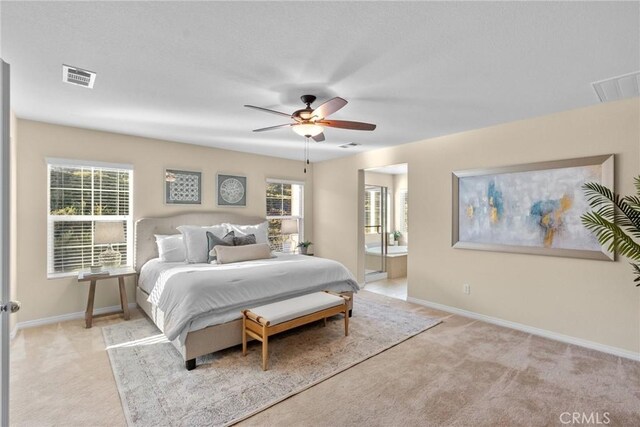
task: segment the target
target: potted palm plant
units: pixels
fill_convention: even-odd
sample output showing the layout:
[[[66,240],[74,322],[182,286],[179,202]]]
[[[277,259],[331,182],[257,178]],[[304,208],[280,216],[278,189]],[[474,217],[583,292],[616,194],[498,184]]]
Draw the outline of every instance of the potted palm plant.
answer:
[[[634,271],[636,286],[640,286],[640,243],[637,242],[640,238],[640,175],[634,179],[637,194],[629,196],[620,196],[601,184],[595,183],[588,183],[583,186],[589,204],[593,210],[581,216],[583,225],[596,236],[600,244],[607,247],[610,251],[628,258]]]
[[[306,255],[309,247],[310,245],[311,247],[312,243],[311,241],[303,241],[298,244],[298,248],[300,249],[300,253],[304,255]]]

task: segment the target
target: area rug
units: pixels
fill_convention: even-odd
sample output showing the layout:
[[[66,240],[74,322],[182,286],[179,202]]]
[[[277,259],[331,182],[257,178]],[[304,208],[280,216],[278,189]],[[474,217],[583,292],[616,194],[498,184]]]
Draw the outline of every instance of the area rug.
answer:
[[[180,354],[151,321],[145,318],[121,323],[103,328],[104,339],[128,424],[132,426],[180,426],[229,425],[244,419],[341,372],[440,323],[438,319],[402,310],[383,303],[356,297],[348,337],[344,337],[344,323],[341,315],[330,319],[326,328],[321,321],[271,337],[269,342],[270,358],[269,371],[261,371],[261,343],[249,342],[247,357],[243,357],[239,346],[198,358],[198,368],[187,372]]]

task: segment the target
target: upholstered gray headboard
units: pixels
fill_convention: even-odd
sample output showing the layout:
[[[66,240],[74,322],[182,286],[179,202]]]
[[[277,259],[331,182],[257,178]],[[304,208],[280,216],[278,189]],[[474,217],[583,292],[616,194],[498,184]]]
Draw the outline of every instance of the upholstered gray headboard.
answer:
[[[225,212],[187,212],[164,217],[146,218],[139,219],[135,225],[135,238],[134,243],[135,247],[134,254],[135,254],[134,265],[137,272],[149,260],[158,257],[154,234],[166,235],[179,233],[177,227],[183,225],[196,225],[205,226],[226,223],[249,225],[257,224],[265,221],[265,218],[257,217]]]

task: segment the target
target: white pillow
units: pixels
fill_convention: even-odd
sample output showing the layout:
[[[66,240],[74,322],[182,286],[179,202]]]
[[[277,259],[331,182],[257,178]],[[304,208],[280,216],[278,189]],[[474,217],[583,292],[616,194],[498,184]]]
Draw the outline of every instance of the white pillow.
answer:
[[[186,262],[186,252],[182,234],[176,234],[174,235],[155,235],[158,252],[160,260],[164,262]]]
[[[208,231],[221,238],[225,236],[229,230],[226,225],[221,224],[207,227],[185,225],[177,227],[184,237],[184,243],[186,250],[186,259],[188,263],[206,263],[208,259],[208,243],[206,233]]]
[[[264,243],[268,243],[268,222],[266,221],[256,225],[245,225],[227,224],[229,223],[222,224],[228,227],[229,231],[234,231],[236,237],[247,236],[245,235],[253,234],[255,235],[257,244]]]
[[[216,254],[218,264],[225,264],[252,260],[265,259],[271,258],[271,250],[269,245],[265,243],[259,244],[252,244],[240,246],[225,246],[219,245],[215,246],[213,250]]]

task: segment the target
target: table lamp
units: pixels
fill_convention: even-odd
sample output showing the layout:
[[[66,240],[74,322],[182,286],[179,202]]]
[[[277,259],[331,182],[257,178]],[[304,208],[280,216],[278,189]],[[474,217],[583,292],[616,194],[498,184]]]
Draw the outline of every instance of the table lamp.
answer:
[[[121,256],[120,252],[114,250],[112,246],[114,244],[126,242],[124,231],[124,226],[122,221],[96,221],[95,225],[94,244],[107,244],[108,248],[98,256],[99,263],[104,267],[119,267],[121,263]]]
[[[281,234],[286,236],[285,241],[283,241],[283,252],[293,252],[291,249],[291,241],[290,234],[298,234],[299,230],[298,229],[298,219],[284,219],[281,223]]]

